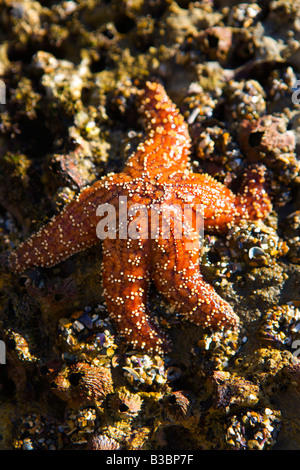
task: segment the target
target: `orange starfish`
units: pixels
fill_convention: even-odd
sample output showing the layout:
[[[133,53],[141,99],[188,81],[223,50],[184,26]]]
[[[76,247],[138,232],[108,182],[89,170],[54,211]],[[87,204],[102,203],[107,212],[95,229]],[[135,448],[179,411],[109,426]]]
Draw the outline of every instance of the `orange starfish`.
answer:
[[[121,173],[107,175],[90,187],[86,188],[45,226],[11,253],[9,260],[10,269],[19,273],[35,266],[51,267],[75,253],[99,242],[99,234],[103,228],[103,220],[99,222],[99,217],[112,208],[118,220],[126,210],[128,214],[133,236],[129,236],[129,226],[121,222],[118,226],[112,223],[103,242],[103,284],[107,307],[122,336],[134,347],[151,352],[166,349],[168,342],[151,320],[146,304],[150,281],[153,280],[158,290],[178,311],[197,324],[216,329],[238,325],[238,318],[229,304],[216,293],[212,286],[204,281],[199,269],[199,247],[197,243],[199,236],[194,225],[185,219],[183,226],[185,234],[176,237],[176,231],[182,222],[182,210],[187,204],[195,216],[198,205],[202,206],[205,230],[223,231],[243,219],[264,218],[271,209],[271,204],[265,189],[264,173],[261,166],[249,169],[240,193],[236,195],[229,189],[206,174],[196,174],[189,171],[190,139],[186,123],[159,83],[147,82],[140,95],[140,110],[145,121],[147,139],[139,145],[136,152],[130,157]],[[161,224],[155,225],[154,235],[151,223],[155,218],[153,207],[164,221],[163,208],[170,208],[169,233],[167,238]],[[138,212],[142,213],[146,207],[146,217],[135,217]]]

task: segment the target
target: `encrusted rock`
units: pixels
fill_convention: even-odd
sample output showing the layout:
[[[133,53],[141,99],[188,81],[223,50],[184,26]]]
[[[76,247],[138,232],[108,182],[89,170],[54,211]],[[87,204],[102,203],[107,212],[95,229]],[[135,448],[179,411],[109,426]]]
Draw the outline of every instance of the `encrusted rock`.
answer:
[[[276,345],[280,345],[291,350],[292,353],[296,353],[298,341],[300,340],[300,309],[291,304],[292,305],[284,305],[278,306],[268,309],[264,315],[260,331],[262,337],[271,344]]]
[[[276,441],[277,436],[280,429],[281,420],[278,412],[274,411],[269,408],[266,408],[258,412],[256,411],[248,411],[242,414],[233,416],[228,420],[226,432],[226,441],[228,448],[237,450],[241,449],[248,450],[264,450],[270,448]]]
[[[268,226],[261,222],[256,223],[242,223],[230,230],[227,239],[227,243],[230,249],[231,257],[238,262],[244,261],[249,266],[267,266],[274,265],[277,259],[286,255],[289,251],[287,243],[279,237],[277,232],[273,227]]]
[[[244,120],[241,125],[239,135],[239,141],[243,152],[250,162],[264,162],[267,166],[275,171],[279,179],[286,181],[290,181],[299,182],[300,162],[297,158],[295,152],[296,143],[294,131],[288,131],[286,122],[282,117],[278,117],[271,115],[266,115],[254,121]]]
[[[230,80],[224,91],[226,99],[226,117],[230,124],[232,130],[236,130],[238,129],[242,120],[250,121],[258,118],[266,112],[266,97],[264,89],[257,80],[250,79],[240,81]]]
[[[300,263],[300,209],[287,216],[282,225],[284,232],[284,237],[289,248],[288,258],[294,263]]]
[[[213,396],[213,404],[214,408],[219,408],[232,407],[233,405],[244,406],[249,406],[258,402],[259,386],[242,377],[234,376],[227,372],[218,371],[214,371],[209,379],[209,383],[212,388]]]

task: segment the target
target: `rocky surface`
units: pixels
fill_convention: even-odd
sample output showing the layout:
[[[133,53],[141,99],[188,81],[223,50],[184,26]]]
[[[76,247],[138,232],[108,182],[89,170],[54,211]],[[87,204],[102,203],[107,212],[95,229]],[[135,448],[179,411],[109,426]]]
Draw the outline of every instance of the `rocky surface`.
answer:
[[[0,274],[0,338],[6,346],[6,364],[0,368],[0,448],[5,449],[262,449],[300,449],[300,368],[298,360],[300,345],[300,201],[299,197],[300,95],[293,87],[300,78],[300,6],[298,1],[280,0],[241,3],[233,0],[185,0],[63,1],[3,0],[0,6],[0,76],[6,92],[1,94],[0,117],[0,243],[2,268]],[[95,247],[73,257],[54,268],[33,270],[18,278],[5,271],[5,255],[64,206],[80,189],[110,171],[118,171],[142,137],[134,93],[143,78],[159,78],[188,121],[193,144],[192,170],[206,172],[235,189],[245,169],[253,160],[266,164],[274,209],[266,221],[234,227],[226,237],[205,235],[202,262],[205,277],[232,306],[243,322],[240,332],[211,333],[181,320],[152,288],[149,307],[172,339],[173,349],[166,357],[143,355],[121,344],[104,305],[101,289],[101,246]]]

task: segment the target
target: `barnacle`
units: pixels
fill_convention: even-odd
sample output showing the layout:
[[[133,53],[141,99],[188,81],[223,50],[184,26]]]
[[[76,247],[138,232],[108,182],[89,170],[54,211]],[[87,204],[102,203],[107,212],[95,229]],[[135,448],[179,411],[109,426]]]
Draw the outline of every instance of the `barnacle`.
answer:
[[[129,418],[137,416],[141,410],[143,401],[138,393],[130,393],[124,388],[116,391],[109,399],[109,405],[116,417],[121,418]]]
[[[101,403],[107,395],[113,392],[113,384],[110,370],[108,368],[95,366],[87,363],[77,363],[70,366],[64,366],[62,369],[52,381],[51,384],[53,392],[63,400],[68,402],[70,406],[75,407],[81,406],[88,403]]]

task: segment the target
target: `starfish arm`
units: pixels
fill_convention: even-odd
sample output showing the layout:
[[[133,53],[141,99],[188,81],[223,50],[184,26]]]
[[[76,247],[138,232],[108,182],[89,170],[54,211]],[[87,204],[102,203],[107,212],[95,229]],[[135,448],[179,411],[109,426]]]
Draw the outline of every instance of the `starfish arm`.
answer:
[[[118,333],[122,336],[135,348],[152,352],[160,352],[168,350],[168,342],[160,332],[151,320],[146,304],[150,280],[148,268],[147,242],[140,240],[135,240],[131,239],[125,240],[113,240],[106,238],[103,244],[103,284],[106,303],[109,312],[118,329]]]
[[[144,171],[150,170],[152,178],[158,174],[163,174],[166,170],[177,169],[185,169],[189,161],[190,145],[190,139],[188,131],[188,127],[175,105],[168,97],[163,87],[158,83],[146,81],[144,88],[141,91],[139,111],[143,119],[147,135],[147,139],[137,147],[137,152],[130,157],[124,170],[135,177],[137,168],[141,169]]]
[[[236,197],[235,201],[236,213],[234,222],[236,223],[243,219],[251,219],[249,220],[264,219],[271,212],[272,206],[270,198],[267,192],[267,185],[265,176],[266,170],[263,165],[252,165],[247,171],[244,177],[239,193]]]
[[[210,230],[214,229],[220,231],[224,229],[234,220],[235,212],[235,202],[236,196],[231,190],[207,174],[194,174],[196,173],[181,174],[177,173],[172,180],[172,184],[173,202],[186,207],[190,206],[193,210],[198,211],[203,218],[205,228]]]
[[[186,174],[178,173],[172,178],[172,187],[176,196],[181,204],[189,204],[195,211],[198,204],[204,219],[204,229],[221,231],[225,230],[234,223],[235,224],[244,219],[254,220],[265,218],[272,208],[271,202],[266,190],[265,169],[262,165],[254,165],[246,173],[238,195],[236,195],[228,188],[214,179],[210,175],[190,173]]]
[[[108,176],[97,182],[93,185],[82,190],[59,214],[55,216],[44,226],[36,233],[19,245],[9,256],[8,264],[11,271],[21,273],[33,267],[48,267],[53,266],[77,252],[85,249],[97,243],[99,240],[96,233],[96,226],[99,219],[96,215],[96,211],[99,204],[107,202],[115,198],[118,189],[119,175]]]
[[[199,268],[199,246],[198,235],[192,229],[188,236],[182,236],[182,238],[175,238],[174,234],[175,226],[178,222],[176,215],[173,220],[172,237],[168,239],[162,237],[152,241],[152,269],[154,282],[159,292],[166,297],[171,304],[175,307],[178,312],[187,316],[189,320],[204,327],[210,327],[214,329],[238,325],[239,321],[237,316],[229,304],[219,296],[211,285],[204,281]]]

